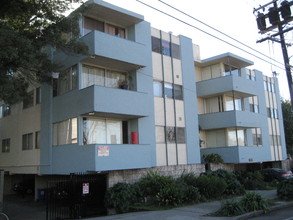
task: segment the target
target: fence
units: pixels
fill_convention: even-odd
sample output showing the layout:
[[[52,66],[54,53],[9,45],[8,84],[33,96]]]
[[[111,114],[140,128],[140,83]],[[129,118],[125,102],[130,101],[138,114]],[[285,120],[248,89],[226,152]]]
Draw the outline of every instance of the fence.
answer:
[[[46,220],[67,219],[80,219],[86,217],[97,216],[106,214],[106,210],[104,204],[104,198],[107,187],[107,176],[103,174],[97,174],[93,175],[85,174],[72,174],[69,176],[54,176],[52,179],[48,180],[46,192],[45,192],[47,204],[46,215]]]

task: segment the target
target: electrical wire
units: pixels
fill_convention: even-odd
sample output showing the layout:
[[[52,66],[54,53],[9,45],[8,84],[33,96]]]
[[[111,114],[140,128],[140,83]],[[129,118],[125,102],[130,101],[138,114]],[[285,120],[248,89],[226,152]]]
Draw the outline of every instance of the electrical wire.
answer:
[[[272,59],[272,57],[270,57],[263,53],[247,45],[223,32],[213,27],[198,19],[190,15],[183,11],[178,9],[171,5],[161,0],[158,0],[158,1],[167,6],[177,11],[190,18],[191,18],[196,21],[202,24],[219,33],[225,36],[246,47],[258,53],[267,58]],[[273,61],[278,63],[282,65],[284,64],[278,61],[274,60]]]
[[[261,60],[265,62],[270,64],[271,62],[264,59],[252,53],[237,46],[229,42],[218,37],[191,24],[176,17],[170,14],[152,6],[146,3],[139,0],[135,0],[138,2],[152,9],[161,13],[178,21],[199,31],[225,43],[244,52]],[[275,65],[276,67],[284,70],[284,67],[282,67]]]

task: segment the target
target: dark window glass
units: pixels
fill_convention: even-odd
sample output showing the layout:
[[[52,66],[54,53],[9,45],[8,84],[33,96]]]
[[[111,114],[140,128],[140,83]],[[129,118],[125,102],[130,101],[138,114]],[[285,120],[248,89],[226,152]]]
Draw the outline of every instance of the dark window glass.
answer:
[[[176,135],[177,143],[185,143],[185,128],[181,127],[177,127],[176,130]]]
[[[128,122],[126,121],[122,121],[122,132],[123,140],[123,144],[127,144],[129,143],[128,136]]]
[[[180,59],[181,58],[180,55],[180,49],[179,45],[172,43],[172,57],[175,58]]]
[[[28,150],[33,148],[33,133],[27,133],[29,134],[24,134],[22,138],[22,149],[24,150]]]
[[[40,104],[41,102],[41,89],[39,86],[36,90],[36,104]]]
[[[166,134],[167,142],[170,143],[175,143],[176,138],[175,135],[175,128],[173,127],[166,127]]]
[[[40,149],[40,132],[39,131],[35,133],[35,147],[36,149]]]
[[[161,53],[161,43],[159,38],[153,37],[152,38],[152,51],[154,52]]]
[[[170,42],[163,40],[162,41],[162,54],[164,55],[171,56],[171,46]]]
[[[3,139],[2,142],[2,153],[6,153],[10,152],[10,139]]]
[[[271,109],[269,108],[267,108],[267,117],[271,118]]]
[[[173,98],[173,88],[172,84],[166,83],[164,85],[164,94],[166,98]]]
[[[93,30],[97,30],[103,32],[104,30],[104,23],[100,21],[90,18],[86,17],[84,17],[84,35],[85,35]]]
[[[178,85],[174,85],[174,98],[179,100],[183,100],[183,97],[182,86]]]
[[[34,102],[34,91],[30,91],[27,95],[23,100],[23,109],[25,109],[33,106]]]
[[[0,118],[7,116],[11,114],[10,106],[8,104],[4,104],[0,106]]]

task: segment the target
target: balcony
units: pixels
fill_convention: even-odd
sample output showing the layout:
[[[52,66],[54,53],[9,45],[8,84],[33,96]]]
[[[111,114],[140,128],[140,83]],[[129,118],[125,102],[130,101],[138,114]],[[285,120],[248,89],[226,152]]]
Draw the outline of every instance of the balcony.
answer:
[[[232,75],[228,75],[230,76],[225,76],[211,79],[209,80],[201,81],[196,83],[197,91],[197,95],[200,97],[210,96],[216,94],[225,93],[231,91],[236,91],[243,94],[246,94],[246,96],[251,96],[258,93],[257,84],[255,81],[247,80],[246,78]]]
[[[63,145],[65,146],[53,147],[52,154],[52,170],[54,174],[66,174],[74,172],[99,171],[119,170],[130,169],[134,169],[147,168],[153,166],[152,162],[151,147],[150,145],[101,145],[106,147],[106,151],[103,156],[99,151],[100,145],[89,145],[85,146],[71,145]]]
[[[90,55],[87,56],[83,55],[70,54],[66,54],[62,52],[58,52],[54,54],[54,60],[61,62],[67,67],[71,66],[79,62],[84,62],[89,64],[93,64],[104,67],[107,67],[111,69],[116,69],[122,71],[129,71],[137,69],[146,66],[146,56],[148,56],[147,49],[145,45],[139,43],[98,31],[93,31],[88,34],[82,37],[81,36],[81,41],[85,43],[88,47]]]
[[[214,129],[222,128],[235,127],[259,127],[259,124],[263,122],[263,117],[262,117],[258,114],[246,111],[225,111],[227,112],[222,112],[206,114],[199,115],[199,124],[203,130]]]
[[[90,112],[98,112],[101,116],[105,117],[111,115],[112,117],[135,118],[147,116],[151,114],[150,111],[151,111],[148,107],[148,94],[144,93],[127,90],[97,86],[91,86],[81,90],[75,90],[67,93],[61,96],[55,97],[53,100],[53,121],[55,122],[74,117],[81,115],[87,114]]]

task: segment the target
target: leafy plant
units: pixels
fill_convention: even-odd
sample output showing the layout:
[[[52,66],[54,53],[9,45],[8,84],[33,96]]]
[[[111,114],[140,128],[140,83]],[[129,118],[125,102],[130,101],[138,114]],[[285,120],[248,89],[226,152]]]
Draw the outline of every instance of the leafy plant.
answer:
[[[156,196],[156,200],[160,206],[176,206],[182,203],[183,197],[183,196],[180,192],[179,188],[177,187],[175,183],[174,183],[160,189]]]
[[[213,154],[205,154],[203,155],[203,159],[205,163],[213,163],[217,164],[225,162],[224,161],[220,155],[219,154],[215,154],[211,153]]]
[[[196,185],[198,188],[201,194],[202,195],[208,199],[217,198],[218,198],[223,195],[227,187],[227,184],[223,179],[216,176],[211,176],[203,175],[199,177],[198,177],[196,181]]]
[[[287,179],[289,180],[284,180],[279,183],[277,189],[277,194],[279,198],[284,199],[293,199],[293,179]]]
[[[243,208],[242,207],[240,202],[235,200],[227,200],[222,206],[219,212],[220,215],[223,216],[235,216],[243,214],[245,212]]]
[[[105,198],[105,202],[107,207],[110,208],[115,208],[115,210],[119,213],[123,213],[129,211],[129,207],[134,203],[135,199],[135,191],[131,184],[123,183],[117,183],[107,191]]]
[[[247,192],[242,198],[240,202],[243,208],[246,212],[249,212],[258,210],[262,210],[267,211],[268,209],[268,201],[265,199],[260,195],[256,193],[252,192]]]

